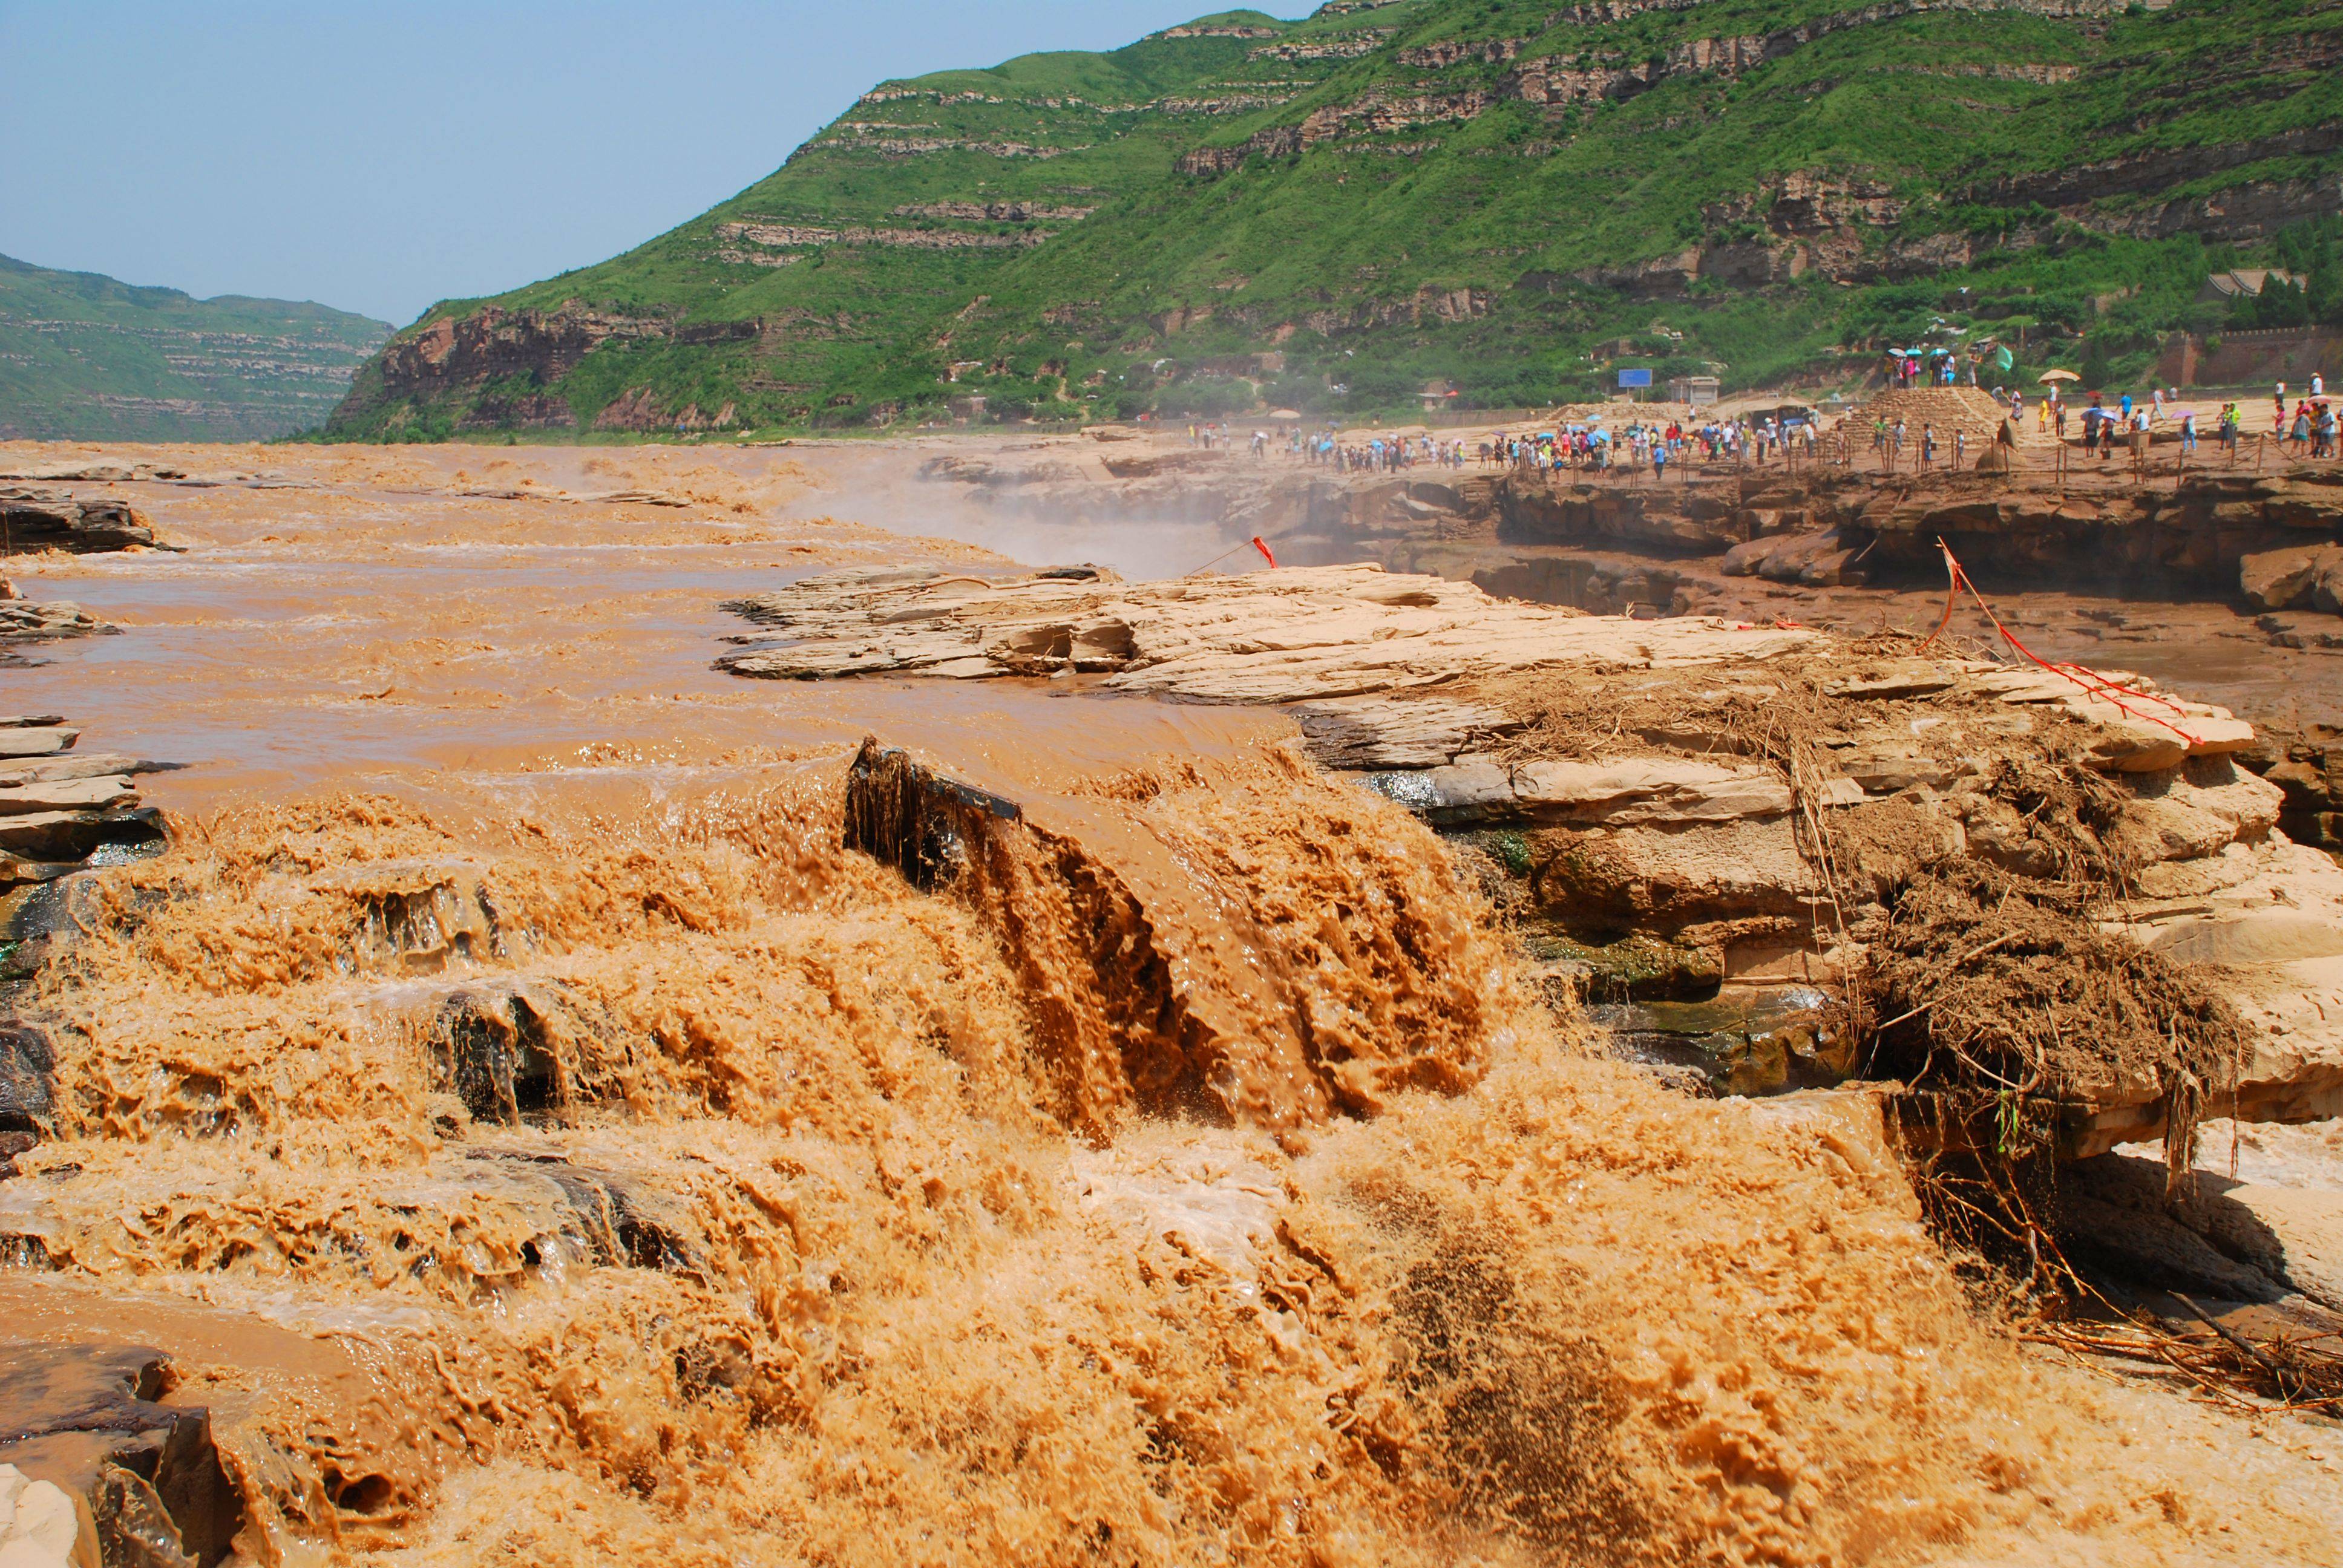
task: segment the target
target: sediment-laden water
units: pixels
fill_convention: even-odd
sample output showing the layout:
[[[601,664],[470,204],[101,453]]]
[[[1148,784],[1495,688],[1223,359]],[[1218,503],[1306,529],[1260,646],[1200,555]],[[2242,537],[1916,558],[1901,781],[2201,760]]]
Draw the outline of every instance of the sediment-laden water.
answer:
[[[2343,1479],[2317,1428],[2222,1414],[2045,1358],[1977,1314],[1861,1108],[1690,1101],[1585,1048],[1583,1026],[1537,1003],[1431,833],[1396,807],[1317,773],[1274,718],[1011,686],[747,684],[711,673],[725,598],[821,564],[942,553],[852,522],[851,501],[792,471],[687,473],[692,458],[270,453],[289,488],[141,489],[139,500],[190,554],[50,564],[25,576],[126,628],[11,674],[8,707],[69,710],[108,747],[196,765],[153,780],[175,847],[55,895],[70,931],[20,1005],[55,1026],[59,1125],[0,1190],[16,1263],[0,1272],[1,1334],[156,1343],[176,1355],[175,1401],[207,1403],[246,1515],[236,1550],[255,1562],[578,1563],[2328,1562]],[[866,732],[1024,805],[975,878],[927,892],[842,843],[848,762]],[[686,506],[455,496],[450,488],[587,488],[682,493]]]

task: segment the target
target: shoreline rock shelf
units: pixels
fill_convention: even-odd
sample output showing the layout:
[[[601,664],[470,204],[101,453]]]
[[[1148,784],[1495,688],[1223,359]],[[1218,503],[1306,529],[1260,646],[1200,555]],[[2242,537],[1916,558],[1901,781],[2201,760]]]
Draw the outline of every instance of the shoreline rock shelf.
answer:
[[[164,832],[159,812],[143,806],[132,778],[170,766],[117,754],[75,752],[81,730],[67,726],[60,715],[0,717],[0,899],[26,885],[53,882],[84,868],[108,848],[128,853],[162,842]]]
[[[25,598],[16,588],[5,578],[0,578],[0,666],[13,660],[5,651],[6,644],[38,642],[96,635],[118,634],[119,628],[91,615],[77,605],[62,601],[37,602]],[[9,754],[0,750],[0,758]]]
[[[1581,997],[1763,996],[1843,982],[1906,884],[1974,869],[2046,890],[2103,873],[2107,884],[2087,921],[2173,961],[2236,1011],[2246,1040],[2235,1084],[2208,1098],[2207,1113],[2287,1122],[2343,1115],[2343,869],[2278,831],[2283,790],[2237,765],[2256,739],[2250,724],[2118,670],[2077,679],[2036,668],[1942,656],[1901,633],[1865,638],[1690,616],[1649,622],[1495,599],[1465,584],[1355,565],[1131,585],[1088,568],[995,581],[919,571],[829,574],[729,607],[769,630],[719,667],[753,677],[1085,678],[1104,691],[1283,708],[1313,758],[1421,815],[1446,834],[1462,868],[1528,937],[1561,954],[1554,978]],[[2062,1097],[2064,1150],[2077,1158],[2162,1133],[2167,1087],[2155,1070],[2112,1059],[2075,1074]],[[1712,1074],[1721,1089],[1774,1091],[1798,1075],[1735,1060]],[[2046,799],[2083,826],[2063,839],[2040,819]],[[1860,1065],[1825,1050],[1842,1079]]]
[[[126,503],[108,498],[87,498],[44,490],[10,487],[0,490],[0,551],[13,555],[56,550],[70,554],[103,553],[136,548],[162,549],[146,517]]]

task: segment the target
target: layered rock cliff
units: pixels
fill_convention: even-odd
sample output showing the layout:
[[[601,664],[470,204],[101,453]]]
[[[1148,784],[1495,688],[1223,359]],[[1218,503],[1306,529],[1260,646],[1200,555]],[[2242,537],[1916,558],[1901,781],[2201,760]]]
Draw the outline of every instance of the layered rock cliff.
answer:
[[[1989,336],[2000,322],[2020,351],[2080,357],[2077,336],[2100,332],[2105,354],[2148,356],[2158,333],[2193,326],[2209,246],[2296,244],[2328,256],[2343,172],[2343,20],[2309,0],[2188,0],[2151,7],[2094,0],[1813,0],[1755,15],[1696,3],[1545,5],[1400,0],[1366,9],[1331,4],[1300,23],[1232,11],[1101,55],[1052,54],[880,85],[749,191],[620,258],[491,300],[436,307],[371,363],[332,423],[353,437],[520,427],[665,428],[795,427],[918,422],[982,406],[991,418],[1209,415],[1264,404],[1353,411],[1408,407],[1435,375],[1487,407],[1544,401],[1605,385],[1612,360],[1757,382],[1933,332]]]

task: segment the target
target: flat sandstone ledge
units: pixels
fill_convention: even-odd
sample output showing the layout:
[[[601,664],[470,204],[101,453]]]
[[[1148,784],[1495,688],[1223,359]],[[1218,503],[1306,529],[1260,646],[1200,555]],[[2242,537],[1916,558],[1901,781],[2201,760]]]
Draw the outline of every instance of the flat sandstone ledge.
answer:
[[[1513,835],[1521,866],[1495,873],[1498,898],[1590,943],[1626,935],[1713,957],[1686,971],[1775,985],[1841,972],[1858,949],[1831,931],[1880,911],[1886,889],[1916,868],[1981,861],[2017,877],[2056,879],[2056,849],[1995,789],[2015,766],[2079,768],[2111,791],[2104,848],[2131,869],[2129,895],[2101,923],[2187,966],[2237,1010],[2252,1042],[2217,1111],[2288,1122],[2343,1115],[2343,942],[2303,941],[2301,922],[2343,931],[2343,869],[2278,832],[2280,789],[2237,764],[2255,732],[2226,709],[2177,698],[2123,671],[2076,678],[2036,668],[1933,655],[1909,639],[1849,640],[1809,628],[1692,617],[1644,621],[1507,601],[1452,580],[1349,565],[1134,584],[1087,567],[996,580],[922,569],[830,573],[729,607],[764,628],[718,662],[731,673],[769,678],[1046,677],[1167,699],[1282,706],[1295,717],[1311,753],[1450,832],[1468,862],[1480,835]],[[2113,1070],[2071,1085],[2063,1107],[2070,1153],[2087,1154],[2161,1132],[2165,1088],[2153,1075]],[[1778,709],[1813,738],[1795,767],[1756,739]],[[1842,862],[1826,874],[1812,854],[1814,823],[1843,838]],[[1556,708],[1575,712],[1567,734],[1554,734]]]

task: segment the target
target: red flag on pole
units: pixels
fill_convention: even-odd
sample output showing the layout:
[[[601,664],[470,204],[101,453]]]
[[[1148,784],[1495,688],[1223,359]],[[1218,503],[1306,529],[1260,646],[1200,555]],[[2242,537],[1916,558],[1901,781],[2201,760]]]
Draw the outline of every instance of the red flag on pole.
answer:
[[[1269,566],[1273,568],[1277,567],[1277,562],[1270,548],[1260,536],[1254,536],[1251,541],[1253,546],[1267,561]]]

